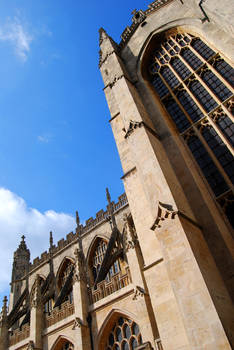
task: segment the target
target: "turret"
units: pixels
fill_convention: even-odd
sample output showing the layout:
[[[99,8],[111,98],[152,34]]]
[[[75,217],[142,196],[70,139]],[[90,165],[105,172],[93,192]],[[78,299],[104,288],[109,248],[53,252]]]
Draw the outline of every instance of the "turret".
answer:
[[[24,235],[21,237],[21,241],[18,248],[17,249],[14,253],[14,258],[12,270],[11,289],[10,304],[9,306],[10,310],[11,310],[17,301],[23,291],[23,287],[25,287],[26,283],[24,282],[24,278],[26,274],[27,274],[29,270],[30,258],[30,251],[27,247],[25,240],[25,236]]]

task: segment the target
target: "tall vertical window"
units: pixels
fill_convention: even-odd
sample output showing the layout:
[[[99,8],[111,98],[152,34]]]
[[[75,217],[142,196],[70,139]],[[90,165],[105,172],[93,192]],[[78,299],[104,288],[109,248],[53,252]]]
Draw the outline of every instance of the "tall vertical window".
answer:
[[[234,173],[233,147],[234,143],[234,128],[233,124],[234,104],[234,70],[228,62],[199,38],[188,33],[180,33],[176,32],[167,36],[155,44],[155,49],[151,55],[149,67],[150,78],[151,82],[166,110],[194,157],[199,167],[232,225],[234,226],[232,215],[234,211],[234,197],[233,193]]]

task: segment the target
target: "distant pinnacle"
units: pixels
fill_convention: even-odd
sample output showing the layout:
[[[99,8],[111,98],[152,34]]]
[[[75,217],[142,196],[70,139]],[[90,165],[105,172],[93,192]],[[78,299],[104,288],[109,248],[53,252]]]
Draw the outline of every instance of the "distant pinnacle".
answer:
[[[110,194],[108,188],[106,188],[106,195],[108,203],[111,204],[111,199]]]
[[[53,234],[51,230],[50,232],[50,248],[52,248],[53,244]]]
[[[79,215],[77,210],[76,213],[76,222],[78,227],[80,224],[80,220]]]

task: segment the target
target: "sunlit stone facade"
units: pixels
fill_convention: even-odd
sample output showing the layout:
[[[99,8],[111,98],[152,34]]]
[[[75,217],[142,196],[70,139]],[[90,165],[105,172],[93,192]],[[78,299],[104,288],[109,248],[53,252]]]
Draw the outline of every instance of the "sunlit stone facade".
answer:
[[[110,111],[110,121],[123,169],[123,180],[126,193],[114,204],[107,190],[107,210],[98,212],[95,219],[89,219],[84,226],[80,224],[78,213],[76,231],[54,245],[51,233],[49,250],[30,263],[30,254],[23,237],[19,247],[15,252],[9,306],[5,298],[1,316],[1,335],[0,350],[38,349],[42,350],[130,350],[134,349],[175,350],[216,350],[231,349],[233,345],[233,247],[233,185],[234,177],[233,154],[233,88],[234,82],[233,53],[233,3],[229,0],[156,0],[148,6],[148,10],[133,11],[132,24],[124,30],[119,44],[115,43],[104,29],[100,29],[100,58],[99,65],[104,83],[104,90]]]

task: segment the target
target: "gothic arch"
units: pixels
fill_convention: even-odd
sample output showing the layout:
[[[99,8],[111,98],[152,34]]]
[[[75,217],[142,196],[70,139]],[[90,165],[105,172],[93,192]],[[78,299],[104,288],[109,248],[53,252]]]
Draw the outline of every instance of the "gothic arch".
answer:
[[[70,262],[71,263],[74,265],[75,264],[75,260],[71,257],[67,256],[65,256],[62,261],[61,264],[60,264],[56,274],[56,286],[58,286],[58,283],[59,277],[62,271],[66,265],[67,264]]]
[[[71,350],[74,350],[73,340],[66,336],[62,335],[60,335],[56,340],[50,350],[63,350],[63,345],[67,344],[65,343],[70,343],[72,347]],[[66,350],[70,350],[69,348]]]
[[[107,316],[104,321],[97,336],[96,346],[95,350],[104,350],[105,348],[105,344],[108,337],[108,335],[113,327],[113,324],[121,317],[126,318],[131,320],[137,324],[139,324],[139,322],[138,317],[134,314],[128,311],[119,309],[112,309]]]
[[[180,31],[189,32],[192,34],[197,35],[206,41],[209,45],[215,49],[219,48],[230,63],[233,57],[231,52],[227,52],[227,49],[224,42],[218,38],[213,36],[213,32],[215,32],[215,25],[209,22],[209,26],[213,28],[213,31],[205,31],[200,19],[192,18],[181,18],[183,19],[178,19],[167,23],[162,25],[151,32],[146,39],[141,47],[137,58],[136,65],[136,70],[137,78],[142,81],[144,74],[142,74],[142,67],[144,59],[150,44],[152,43],[152,39],[156,36],[160,35],[167,32],[167,31],[176,30]],[[226,35],[230,35],[227,32]],[[215,46],[213,43],[215,40]],[[222,30],[222,28],[219,29]]]
[[[92,254],[94,251],[97,244],[99,240],[103,239],[104,240],[108,243],[109,239],[106,235],[100,234],[96,234],[98,235],[95,235],[90,244],[86,255],[86,261],[87,265],[89,264]]]

